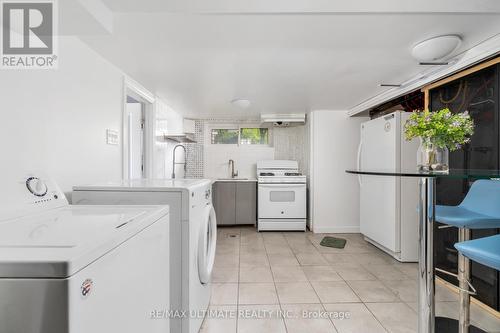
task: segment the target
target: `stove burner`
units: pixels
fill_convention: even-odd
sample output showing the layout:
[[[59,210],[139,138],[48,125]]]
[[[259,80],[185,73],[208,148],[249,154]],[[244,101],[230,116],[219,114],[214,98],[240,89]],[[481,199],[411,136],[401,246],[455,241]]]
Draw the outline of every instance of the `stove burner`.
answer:
[[[274,173],[266,172],[262,172],[261,171],[260,176],[272,176],[276,175]]]
[[[287,172],[286,171],[285,176],[301,176],[301,173],[297,172]]]

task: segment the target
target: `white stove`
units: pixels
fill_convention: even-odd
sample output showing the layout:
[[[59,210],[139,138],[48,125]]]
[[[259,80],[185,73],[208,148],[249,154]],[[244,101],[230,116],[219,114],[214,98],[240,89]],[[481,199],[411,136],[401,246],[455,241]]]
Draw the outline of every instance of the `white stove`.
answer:
[[[306,211],[307,183],[306,176],[302,175],[299,170],[297,161],[283,160],[265,160],[257,163],[258,190],[258,231],[273,230],[293,230],[306,231]]]

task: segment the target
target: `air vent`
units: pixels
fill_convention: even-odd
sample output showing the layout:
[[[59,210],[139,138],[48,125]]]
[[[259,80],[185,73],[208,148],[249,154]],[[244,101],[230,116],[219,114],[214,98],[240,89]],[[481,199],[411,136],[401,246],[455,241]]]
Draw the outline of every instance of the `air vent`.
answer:
[[[305,113],[298,113],[296,114],[261,114],[261,122],[264,124],[271,124],[276,127],[287,127],[304,125],[306,121],[306,117]]]

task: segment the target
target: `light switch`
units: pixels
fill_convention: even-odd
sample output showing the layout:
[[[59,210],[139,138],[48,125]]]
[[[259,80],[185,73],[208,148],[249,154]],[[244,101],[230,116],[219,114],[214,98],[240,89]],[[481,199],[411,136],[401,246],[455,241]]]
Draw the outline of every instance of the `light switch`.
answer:
[[[119,136],[118,131],[110,129],[107,129],[106,132],[106,143],[109,145],[118,145],[119,143]]]

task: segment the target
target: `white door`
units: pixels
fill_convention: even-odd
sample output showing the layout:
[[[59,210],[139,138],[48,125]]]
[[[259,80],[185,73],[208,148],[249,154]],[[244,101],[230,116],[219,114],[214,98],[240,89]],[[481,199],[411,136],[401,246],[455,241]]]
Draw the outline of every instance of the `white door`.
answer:
[[[306,218],[306,184],[258,184],[258,218],[278,218],[291,219]]]
[[[143,178],[144,168],[144,116],[142,103],[127,103],[127,107],[129,122],[129,179],[136,179]]]
[[[360,229],[361,233],[391,251],[396,252],[400,251],[399,222],[399,187],[400,179],[396,177],[378,176],[360,176]],[[371,170],[398,170],[399,148],[399,118],[393,115],[376,119],[362,124],[361,129],[361,140],[359,156],[360,169]]]

